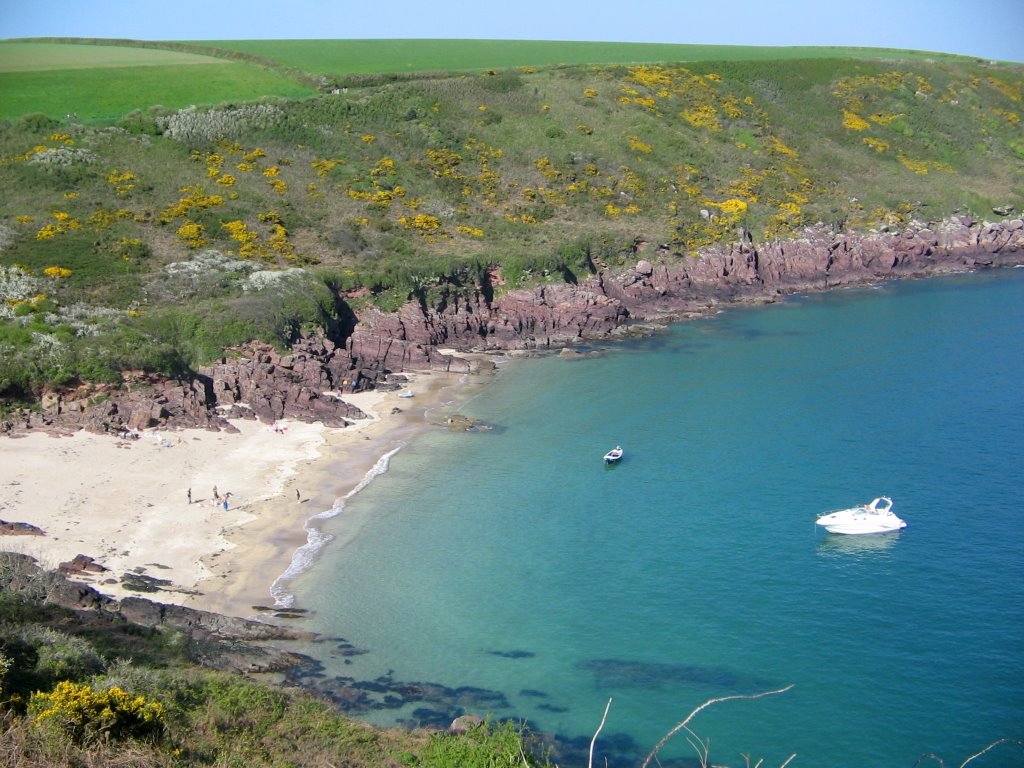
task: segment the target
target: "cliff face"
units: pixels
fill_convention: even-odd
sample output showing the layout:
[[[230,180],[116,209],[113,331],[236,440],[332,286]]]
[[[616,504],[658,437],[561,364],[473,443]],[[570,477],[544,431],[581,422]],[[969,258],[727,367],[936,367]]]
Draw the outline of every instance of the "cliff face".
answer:
[[[546,285],[508,292],[494,301],[484,289],[445,295],[434,307],[411,301],[394,314],[368,309],[348,337],[336,342],[320,337],[303,339],[284,356],[266,345],[253,344],[199,371],[190,381],[180,382],[150,375],[127,376],[123,386],[98,391],[94,388],[50,395],[39,412],[26,412],[0,425],[0,433],[30,430],[115,432],[152,427],[232,428],[225,418],[298,419],[338,426],[366,416],[343,399],[346,392],[384,384],[389,373],[420,370],[469,372],[472,364],[440,350],[487,351],[554,348],[614,338],[635,322],[665,322],[703,313],[731,303],[770,301],[787,294],[984,268],[1024,264],[1024,222],[1020,218],[997,224],[980,223],[961,215],[933,226],[915,224],[902,231],[871,235],[837,235],[824,228],[811,228],[798,240],[758,244],[743,242],[705,251],[697,258],[655,265],[639,247],[637,266],[618,271],[603,271],[577,284]]]
[[[602,272],[576,285],[551,285],[509,292],[491,304],[480,291],[467,300],[426,308],[410,303],[396,316],[371,313],[361,318],[352,338],[386,338],[403,345],[485,350],[555,348],[573,343],[605,339],[631,321],[672,321],[730,303],[773,300],[787,294],[904,278],[1024,263],[1024,221],[1019,219],[1000,224],[982,224],[963,216],[934,226],[914,225],[901,232],[867,236],[837,235],[824,228],[809,229],[801,239],[754,245],[748,241],[705,251],[698,258],[656,265],[645,259],[643,249],[636,267],[616,272]]]

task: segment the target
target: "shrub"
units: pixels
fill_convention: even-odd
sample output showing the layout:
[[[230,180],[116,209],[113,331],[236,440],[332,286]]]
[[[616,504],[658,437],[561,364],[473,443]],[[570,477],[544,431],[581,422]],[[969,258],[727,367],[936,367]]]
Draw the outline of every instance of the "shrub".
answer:
[[[460,736],[447,733],[434,734],[420,756],[420,765],[424,768],[446,768],[450,766],[460,766],[464,768],[496,768],[518,766],[550,766],[548,759],[539,760],[530,754],[524,741],[525,730],[510,720],[500,724],[482,723]]]
[[[49,693],[38,692],[32,696],[28,710],[36,723],[54,727],[71,737],[77,743],[90,742],[105,736],[116,739],[158,737],[164,732],[164,707],[159,702],[131,694],[116,686],[99,692],[88,685],[62,681]]]
[[[37,625],[27,625],[20,633],[21,640],[36,648],[35,672],[44,685],[49,685],[58,680],[67,679],[81,679],[103,671],[104,663],[90,643],[80,638],[49,628]]]

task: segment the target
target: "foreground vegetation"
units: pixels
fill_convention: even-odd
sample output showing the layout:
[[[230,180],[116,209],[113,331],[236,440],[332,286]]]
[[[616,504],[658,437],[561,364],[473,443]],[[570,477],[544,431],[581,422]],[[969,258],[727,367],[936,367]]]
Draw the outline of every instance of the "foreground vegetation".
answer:
[[[857,58],[754,59],[680,64],[523,67],[444,74],[364,75],[296,71],[321,62],[311,49],[270,69],[256,65],[297,48],[239,43],[241,60],[231,65],[191,64],[173,70],[181,85],[203,73],[249,67],[306,89],[306,98],[239,99],[209,108],[153,106],[126,112],[107,124],[83,125],[48,103],[58,81],[74,82],[86,98],[105,105],[106,90],[73,80],[69,69],[33,85],[35,110],[0,123],[0,182],[9,193],[0,206],[0,398],[33,398],[45,388],[81,380],[116,381],[124,368],[137,368],[183,375],[241,341],[258,337],[284,347],[306,330],[336,326],[368,302],[391,311],[412,298],[431,306],[452,292],[476,290],[487,280],[497,293],[546,281],[574,281],[630,261],[636,242],[655,243],[668,261],[691,258],[702,248],[748,235],[756,242],[797,237],[806,225],[822,221],[837,231],[897,228],[914,218],[935,220],[959,211],[982,218],[1024,208],[1024,140],[1019,125],[1024,69],[955,57],[897,61]],[[120,70],[141,85],[168,74],[156,66]],[[3,99],[30,98],[15,87]]]
[[[15,572],[23,572],[23,564],[0,552],[0,577],[6,586],[0,593],[0,765],[4,768],[52,767],[105,768],[119,765],[137,768],[175,766],[243,766],[247,768],[297,766],[422,766],[426,768],[547,765],[540,748],[517,723],[484,722],[461,735],[419,730],[376,729],[340,716],[327,704],[299,691],[282,688],[237,675],[203,669],[192,661],[189,637],[174,631],[149,629],[88,614],[80,615],[42,602],[54,574],[32,575],[33,585],[23,594],[5,588]]]

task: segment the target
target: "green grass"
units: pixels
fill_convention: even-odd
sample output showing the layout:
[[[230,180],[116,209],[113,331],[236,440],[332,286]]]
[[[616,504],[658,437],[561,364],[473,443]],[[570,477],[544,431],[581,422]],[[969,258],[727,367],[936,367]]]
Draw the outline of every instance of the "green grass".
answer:
[[[164,65],[223,64],[223,60],[212,57],[167,50],[110,45],[76,45],[52,43],[0,42],[0,72],[10,72]]]
[[[818,58],[856,58],[907,60],[947,58],[951,55],[916,51],[872,48],[744,46],[628,43],[483,40],[272,40],[234,41],[222,40],[193,43],[253,54],[308,72],[327,73],[410,73],[428,71],[471,71],[524,67],[546,67],[558,65],[598,65],[660,62],[733,61],[758,61]]]
[[[734,59],[639,68],[621,64],[491,69],[410,76],[351,75],[340,92],[315,94],[293,81],[297,67],[327,68],[344,43],[278,41],[236,56],[235,64],[5,73],[0,76],[0,105],[25,97],[17,112],[48,113],[0,123],[0,187],[11,191],[0,200],[0,266],[22,265],[38,278],[51,265],[69,269],[72,275],[42,289],[58,307],[95,307],[97,335],[63,339],[45,359],[31,336],[11,334],[0,370],[0,392],[27,393],[71,373],[106,375],[124,365],[161,370],[200,365],[226,346],[255,336],[286,346],[299,330],[331,322],[352,291],[390,311],[412,298],[435,306],[471,289],[496,266],[505,280],[496,290],[585,278],[598,262],[614,267],[629,263],[636,239],[659,245],[665,259],[686,259],[704,245],[729,240],[742,225],[756,242],[798,236],[814,222],[854,231],[905,224],[911,217],[935,220],[959,211],[986,218],[1004,204],[1024,208],[1024,144],[1020,137],[1024,66],[989,65],[964,57],[896,61],[882,58],[775,58],[783,49],[740,49]],[[199,279],[188,281],[164,270],[208,247],[268,269],[304,267],[303,284],[262,294],[246,288],[244,268],[210,269]],[[407,48],[448,67],[478,64],[465,49],[442,52],[423,42]],[[164,132],[172,106],[229,99],[234,106],[178,114],[173,135]],[[13,322],[49,322],[50,305],[21,305]],[[268,78],[296,98],[239,107],[265,91]],[[213,73],[247,73],[259,78],[251,90],[210,80]],[[256,67],[254,59],[295,54],[277,70]],[[63,116],[73,110],[100,123],[81,127]],[[135,105],[142,110],[120,121],[99,118],[123,113]],[[108,103],[108,97],[126,92],[137,102]],[[231,228],[252,239],[246,254]],[[844,125],[846,111],[857,114],[862,126]],[[725,204],[742,214],[710,217]],[[130,171],[131,187],[119,189],[116,180]],[[614,44],[603,55],[636,50]],[[41,361],[27,376],[20,368],[31,360]],[[297,58],[305,50],[326,59]],[[550,43],[536,51],[565,51]]]
[[[310,95],[313,91],[280,74],[248,64],[223,62],[218,64],[158,65],[108,68],[66,69],[55,71],[34,71],[0,72],[0,119],[14,119],[31,112],[39,112],[60,120],[69,114],[76,115],[79,122],[89,123],[112,122],[133,110],[158,105],[171,109],[183,108],[189,105],[213,105],[218,103],[255,101],[267,96],[294,98]]]

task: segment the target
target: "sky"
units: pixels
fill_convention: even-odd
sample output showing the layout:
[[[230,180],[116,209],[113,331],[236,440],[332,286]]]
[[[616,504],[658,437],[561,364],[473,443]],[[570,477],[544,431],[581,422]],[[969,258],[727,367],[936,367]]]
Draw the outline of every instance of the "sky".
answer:
[[[685,0],[634,0],[630,2],[603,0],[516,0],[512,3],[483,0],[293,0],[170,0],[0,0],[0,38],[59,36],[166,40],[247,39],[395,39],[418,38],[683,43],[756,45],[840,45],[924,50],[1024,62],[1024,0]]]

